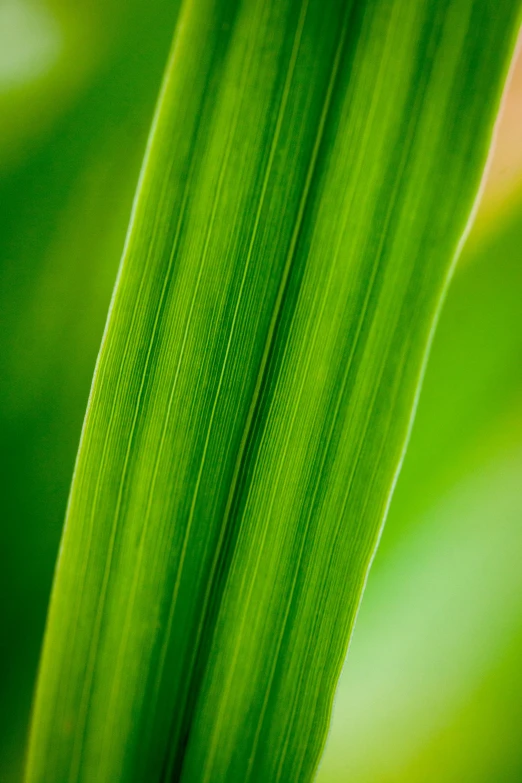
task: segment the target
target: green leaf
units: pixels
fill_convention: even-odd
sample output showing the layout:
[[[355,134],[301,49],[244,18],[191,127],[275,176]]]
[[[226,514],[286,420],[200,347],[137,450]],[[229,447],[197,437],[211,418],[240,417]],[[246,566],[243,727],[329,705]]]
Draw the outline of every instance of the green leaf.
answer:
[[[522,206],[520,202],[511,217],[479,246],[469,243],[457,268],[434,339],[412,435],[351,644],[349,662],[339,680],[328,740],[317,779],[321,783],[383,783],[393,778],[404,782],[509,780],[520,767],[520,736],[521,685],[518,675],[522,644],[522,576],[518,555],[520,551],[522,492],[519,478],[522,453],[522,332],[520,248],[522,244]]]
[[[168,0],[126,0],[75,0],[74,9],[67,3],[74,27],[88,15],[93,19],[89,29],[99,34],[95,42],[83,29],[84,42],[103,56],[77,91],[73,103],[53,105],[43,82],[36,103],[26,95],[31,128],[18,134],[24,152],[14,167],[0,152],[0,352],[3,361],[0,382],[0,492],[3,502],[0,530],[0,612],[4,644],[0,645],[0,781],[21,783],[32,698],[51,584],[81,425],[125,233],[152,112],[168,54],[177,8]],[[52,127],[34,115],[47,101]],[[0,5],[16,24],[18,1]],[[4,136],[4,100],[15,114],[6,94],[1,100],[2,147],[11,129]],[[29,12],[49,4],[27,2]],[[59,83],[61,70],[52,77]],[[7,143],[10,152],[21,152]],[[71,67],[62,61],[60,69]]]
[[[515,0],[447,0],[406,3],[383,0],[194,0],[183,5],[149,144],[81,440],[50,611],[34,711],[26,781],[291,781],[311,778],[324,740],[333,693],[406,440],[435,316],[479,185],[501,86],[515,38],[520,8]]]

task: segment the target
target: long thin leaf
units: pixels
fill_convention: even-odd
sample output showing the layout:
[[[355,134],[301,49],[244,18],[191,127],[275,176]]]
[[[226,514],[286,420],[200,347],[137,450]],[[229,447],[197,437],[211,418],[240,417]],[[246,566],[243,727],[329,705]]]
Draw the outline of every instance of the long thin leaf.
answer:
[[[332,695],[403,450],[437,308],[476,193],[520,10],[515,0],[366,1],[316,0],[195,0],[184,4],[154,124],[82,437],[52,601],[37,693],[27,781],[285,781],[310,779],[323,744]]]

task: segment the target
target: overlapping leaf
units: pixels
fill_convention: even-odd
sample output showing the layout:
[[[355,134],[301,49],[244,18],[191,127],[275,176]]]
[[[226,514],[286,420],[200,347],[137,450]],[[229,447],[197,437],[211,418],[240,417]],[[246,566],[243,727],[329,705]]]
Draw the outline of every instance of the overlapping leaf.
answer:
[[[518,1],[354,2],[335,0],[195,0],[184,4],[143,170],[125,252],[96,373],[78,457],[45,642],[28,765],[27,781],[243,781],[308,780],[313,773],[324,738],[332,695],[404,447],[433,321],[476,193],[519,16]]]

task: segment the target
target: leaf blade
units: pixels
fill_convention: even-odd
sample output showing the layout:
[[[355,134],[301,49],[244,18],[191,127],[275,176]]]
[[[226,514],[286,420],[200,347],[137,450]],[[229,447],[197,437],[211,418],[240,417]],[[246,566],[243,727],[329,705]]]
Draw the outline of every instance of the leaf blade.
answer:
[[[486,151],[493,101],[511,44],[519,5],[506,2],[495,20],[492,3],[420,3],[409,9],[379,1],[357,6],[312,2],[202,2],[185,4],[146,159],[121,272],[96,375],[74,481],[43,658],[28,779],[105,780],[164,779],[172,775],[184,780],[309,779],[321,744],[329,702],[405,440],[426,347],[454,248],[466,221]],[[489,21],[487,57],[473,79],[457,66],[477,55],[479,22]],[[365,522],[343,530],[336,522],[346,503],[363,514]],[[465,83],[468,78],[490,90],[484,109]],[[442,208],[433,173],[454,198]],[[432,245],[434,262],[425,268],[417,258]],[[324,602],[331,606],[319,631],[315,619]],[[286,704],[299,704],[299,731],[293,731],[297,711],[286,713]],[[320,681],[317,661],[334,659]],[[343,596],[339,574],[353,566]],[[344,564],[334,544],[345,535]],[[330,594],[322,589],[325,567],[330,573]],[[444,122],[450,120],[454,137],[449,145]],[[317,633],[317,653],[307,648]],[[346,499],[346,475],[354,482]]]

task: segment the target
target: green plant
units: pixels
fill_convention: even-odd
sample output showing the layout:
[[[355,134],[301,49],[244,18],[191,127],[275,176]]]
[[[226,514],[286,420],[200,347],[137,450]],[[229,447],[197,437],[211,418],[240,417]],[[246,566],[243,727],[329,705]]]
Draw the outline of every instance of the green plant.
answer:
[[[403,783],[516,780],[520,771],[519,731],[522,697],[518,669],[522,646],[522,576],[518,561],[521,534],[522,490],[519,479],[522,456],[522,335],[521,290],[522,202],[519,196],[512,215],[478,246],[470,240],[459,262],[435,335],[410,442],[363,601],[349,655],[338,685],[326,750],[321,762],[317,783],[363,782],[382,783],[396,777]]]
[[[307,780],[313,774],[324,739],[333,692],[406,441],[434,321],[479,184],[502,82],[515,39],[520,10],[518,2],[323,2],[194,0],[183,5],[149,144],[82,437],[52,601],[35,706],[27,781],[130,780]]]

